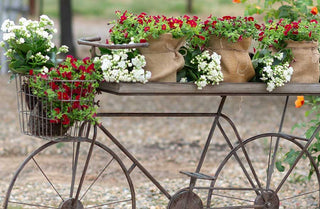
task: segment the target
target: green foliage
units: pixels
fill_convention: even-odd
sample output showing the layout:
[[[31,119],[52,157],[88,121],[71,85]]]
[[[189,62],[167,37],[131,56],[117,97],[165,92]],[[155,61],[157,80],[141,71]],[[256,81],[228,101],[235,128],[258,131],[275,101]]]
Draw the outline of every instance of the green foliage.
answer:
[[[242,2],[246,4],[245,15],[264,14],[264,19],[266,22],[271,19],[275,19],[286,18],[290,19],[290,21],[296,21],[301,18],[309,20],[314,19],[319,19],[318,12],[315,12],[315,8],[319,9],[319,6],[314,4],[316,3],[312,0],[263,0],[265,1],[259,0],[253,3],[246,3],[249,1],[245,0]]]

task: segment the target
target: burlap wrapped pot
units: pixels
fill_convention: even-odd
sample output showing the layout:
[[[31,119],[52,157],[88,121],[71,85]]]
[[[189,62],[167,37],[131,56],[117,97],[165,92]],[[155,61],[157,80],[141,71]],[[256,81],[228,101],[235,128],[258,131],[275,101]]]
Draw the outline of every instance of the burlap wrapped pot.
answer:
[[[210,36],[207,48],[220,55],[221,55],[221,68],[224,78],[224,82],[240,83],[248,81],[254,77],[255,73],[248,51],[251,44],[251,38],[246,38],[241,41],[234,43],[230,42],[224,38],[219,38],[215,35]]]
[[[286,41],[287,45],[286,48],[288,48],[292,50],[293,55],[294,59],[291,64],[293,68],[293,73],[290,82],[295,83],[318,83],[319,81],[319,61],[318,42],[312,41]]]
[[[173,38],[171,33],[161,34],[157,40],[152,37],[148,38],[149,47],[145,48],[140,48],[139,50],[141,54],[145,56],[146,62],[145,70],[151,72],[151,77],[148,81],[171,82],[176,82],[176,75],[179,70],[183,68],[184,64],[184,60],[183,56],[179,53],[179,49],[183,46],[185,42],[184,38],[177,39]]]

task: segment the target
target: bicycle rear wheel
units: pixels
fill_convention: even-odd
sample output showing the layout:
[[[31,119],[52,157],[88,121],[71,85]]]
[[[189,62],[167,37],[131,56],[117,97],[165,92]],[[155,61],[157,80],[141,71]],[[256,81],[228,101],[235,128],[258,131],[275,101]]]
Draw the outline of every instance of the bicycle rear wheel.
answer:
[[[11,182],[4,201],[4,209],[31,208],[47,208],[70,209],[95,208],[128,209],[135,209],[135,194],[133,185],[127,169],[121,160],[114,152],[104,145],[98,142],[95,142],[85,178],[77,199],[75,199],[83,169],[87,158],[88,151],[92,141],[90,138],[63,138],[48,142],[29,155],[17,170]]]
[[[273,133],[268,133],[252,137],[235,146],[231,152],[226,157],[217,170],[215,177],[208,189],[209,189],[206,208],[215,209],[233,208],[238,209],[246,208],[263,209],[296,209],[314,209],[319,208],[320,200],[319,201],[320,177],[318,167],[309,153],[303,150],[307,140],[297,138],[289,135]],[[281,160],[288,159],[286,156],[290,155],[298,157],[301,153],[302,157],[294,164],[296,158],[291,158],[292,167],[287,163],[278,164],[278,170],[276,164]],[[309,182],[307,178],[310,167],[315,171]],[[232,176],[237,176],[233,179],[229,178],[232,172]]]

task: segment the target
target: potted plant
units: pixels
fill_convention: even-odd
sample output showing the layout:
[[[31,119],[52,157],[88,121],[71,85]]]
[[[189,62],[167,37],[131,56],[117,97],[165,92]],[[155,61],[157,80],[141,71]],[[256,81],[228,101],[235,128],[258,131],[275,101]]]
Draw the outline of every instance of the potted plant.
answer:
[[[1,29],[3,33],[3,40],[0,44],[5,50],[5,54],[9,60],[9,68],[13,74],[28,75],[29,70],[40,71],[44,66],[48,68],[56,66],[57,62],[56,56],[60,53],[67,53],[69,47],[63,46],[58,49],[52,41],[53,35],[56,31],[53,21],[47,15],[41,15],[39,21],[28,20],[22,17],[17,24],[9,20],[5,20],[2,25]]]
[[[207,48],[218,53],[221,57],[221,64],[222,70],[224,77],[224,82],[246,82],[250,80],[255,74],[251,61],[248,50],[251,45],[251,39],[257,37],[258,31],[259,26],[253,17],[238,17],[226,16],[219,18],[214,16],[210,16],[204,23],[203,29],[209,38],[208,41]]]
[[[137,15],[125,11],[124,13],[116,12],[118,18],[114,23],[114,25],[110,32],[111,41],[116,44],[126,44],[130,42],[139,43],[149,42],[149,47],[145,48],[139,48],[140,53],[145,56],[146,62],[145,70],[150,71],[151,75],[150,81],[163,81],[176,82],[176,74],[184,65],[184,61],[183,57],[179,52],[180,47],[184,45],[186,40],[190,38],[195,34],[199,33],[201,26],[199,25],[200,20],[197,16],[191,17],[186,15],[182,17],[151,16],[144,13]]]
[[[267,48],[271,46],[276,50],[286,49],[290,49],[292,52],[292,61],[290,64],[294,70],[291,80],[291,82],[300,83],[319,83],[319,63],[318,40],[320,37],[320,28],[317,20],[305,20],[291,21],[288,19],[280,19],[279,21],[275,21],[271,20],[267,23],[261,27],[261,31],[259,35],[259,40],[263,46],[259,48]]]
[[[60,136],[65,134],[69,127],[73,126],[76,121],[88,121],[92,123],[96,123],[96,108],[94,104],[94,98],[97,93],[96,89],[102,79],[101,73],[96,69],[94,64],[89,58],[85,58],[82,60],[78,60],[70,55],[68,55],[65,61],[58,65],[58,67],[53,67],[49,69],[45,67],[42,68],[41,72],[36,72],[32,70],[29,73],[29,85],[36,102],[30,112],[29,122],[28,125],[30,133],[37,136]]]

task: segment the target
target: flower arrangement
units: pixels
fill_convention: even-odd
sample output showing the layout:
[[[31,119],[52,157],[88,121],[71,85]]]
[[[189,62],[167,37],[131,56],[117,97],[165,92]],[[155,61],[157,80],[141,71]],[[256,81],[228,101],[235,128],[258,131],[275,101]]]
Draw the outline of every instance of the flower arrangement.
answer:
[[[260,31],[258,40],[265,46],[273,46],[278,49],[284,48],[286,44],[285,41],[291,40],[294,41],[316,41],[320,39],[320,28],[317,20],[313,19],[309,21],[310,20],[305,20],[291,21],[288,19],[281,19],[278,21],[269,20],[268,23],[262,25]]]
[[[64,53],[68,52],[68,47],[63,46],[57,49],[52,41],[53,35],[56,31],[53,21],[46,15],[41,15],[39,21],[28,20],[22,17],[17,25],[13,21],[5,20],[2,25],[1,29],[3,32],[3,41],[0,45],[6,50],[5,55],[9,58],[10,62],[9,66],[12,73],[28,74],[30,69],[40,72],[43,66],[50,68],[56,66],[56,55],[62,52]]]
[[[140,43],[147,42],[149,37],[153,37],[155,39],[159,38],[160,34],[171,33],[174,38],[184,38],[188,39],[195,35],[198,39],[198,41],[204,43],[205,37],[200,34],[201,27],[200,20],[197,16],[189,17],[191,16],[185,15],[182,17],[167,17],[163,15],[152,16],[145,13],[142,13],[138,15],[133,14],[126,11],[123,13],[117,10],[116,14],[119,18],[113,22],[114,24],[113,28],[109,31],[110,33],[111,41],[116,44],[123,44],[128,43],[132,41],[135,43]]]
[[[197,85],[198,89],[202,89],[204,87],[208,84],[217,85],[223,80],[223,75],[221,69],[221,65],[220,61],[222,57],[215,52],[211,53],[207,50],[202,52],[198,51],[191,51],[185,48],[186,53],[185,58],[186,56],[186,64],[183,70],[179,74],[180,78],[180,82],[184,82],[193,81]]]
[[[253,17],[245,17],[225,16],[221,17],[221,18],[210,15],[208,19],[204,21],[204,25],[203,27],[204,33],[217,36],[219,38],[226,38],[229,42],[233,42],[234,43],[242,40],[245,38],[253,37],[253,38],[257,37],[258,33],[258,30],[260,27],[257,22]]]
[[[94,60],[96,67],[102,70],[103,77],[106,82],[139,82],[146,83],[151,76],[151,72],[143,70],[146,64],[145,58],[142,54],[141,56],[136,49],[126,49],[110,50],[104,49],[103,51],[105,54],[100,57],[96,57]]]
[[[95,68],[94,64],[89,58],[85,58],[82,60],[78,60],[70,55],[68,55],[65,61],[60,64],[57,68],[53,67],[49,69],[45,67],[42,68],[41,72],[30,70],[29,85],[33,93],[41,102],[43,107],[46,107],[46,118],[49,118],[51,124],[57,124],[61,123],[65,128],[73,125],[75,121],[89,121],[93,123],[97,123],[96,114],[96,108],[94,104],[94,97],[97,92],[96,88],[99,86],[99,83],[102,79],[101,73]]]
[[[290,50],[285,50],[272,54],[269,50],[265,50],[257,53],[253,60],[253,64],[256,71],[256,77],[259,79],[255,79],[265,82],[267,85],[267,91],[271,92],[277,87],[283,86],[286,83],[290,81],[293,73],[293,68],[289,65],[290,56],[287,55],[290,53]]]

